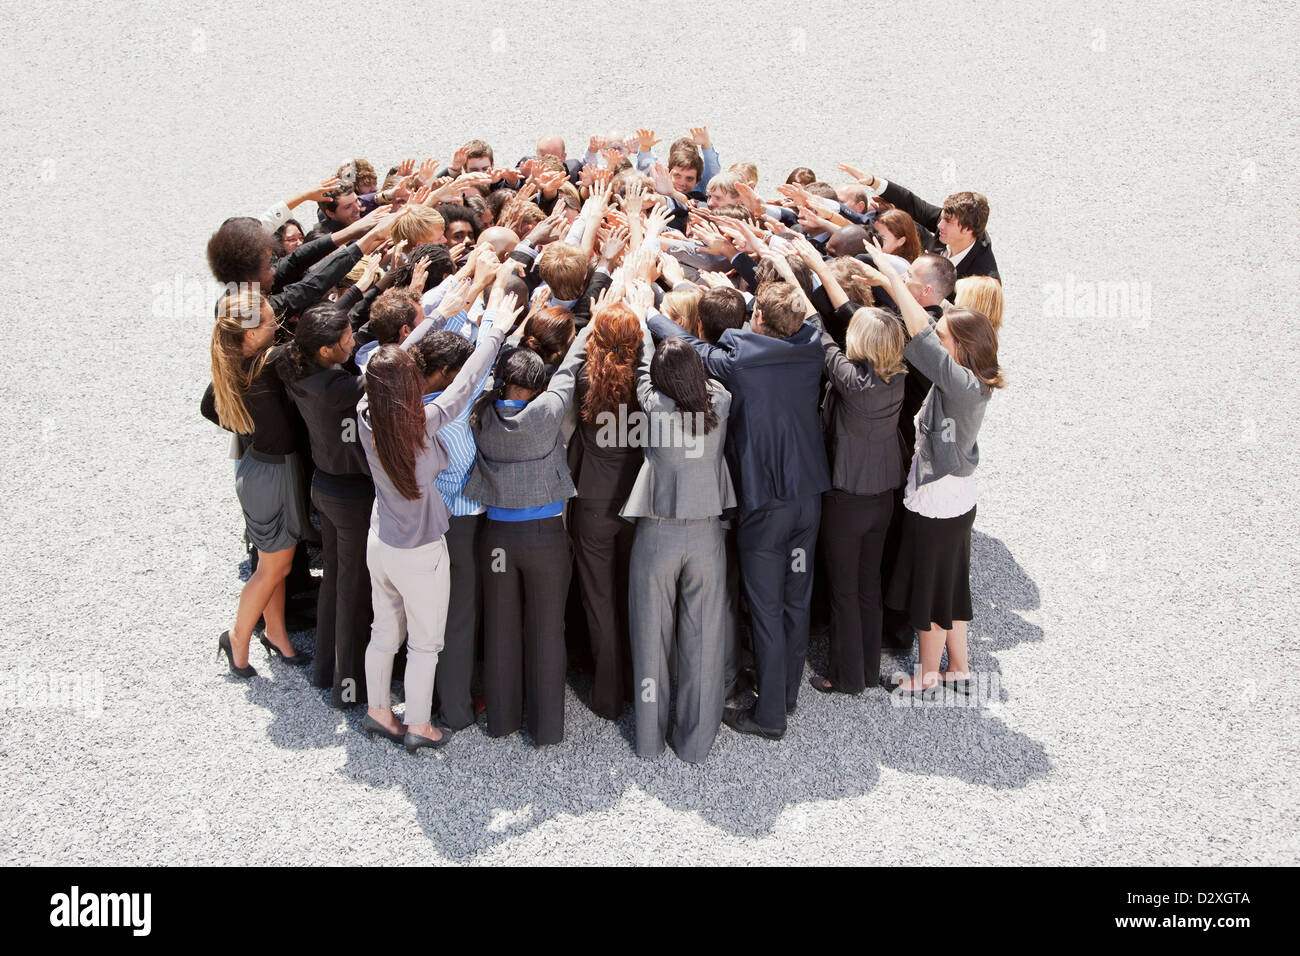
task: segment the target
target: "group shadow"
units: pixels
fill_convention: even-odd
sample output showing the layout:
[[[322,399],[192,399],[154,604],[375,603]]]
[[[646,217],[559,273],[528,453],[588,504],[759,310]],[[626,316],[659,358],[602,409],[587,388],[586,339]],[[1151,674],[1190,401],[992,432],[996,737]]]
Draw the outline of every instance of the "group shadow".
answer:
[[[696,766],[679,760],[670,748],[654,761],[637,757],[632,746],[634,727],[630,706],[616,723],[597,717],[584,704],[585,679],[573,679],[566,692],[565,737],[561,744],[535,749],[523,731],[501,739],[488,738],[481,722],[456,734],[444,749],[410,754],[390,742],[361,733],[362,707],[341,712],[348,732],[336,733],[340,712],[329,707],[329,693],[312,687],[297,669],[273,662],[274,682],[255,680],[246,685],[249,698],[275,715],[268,732],[275,745],[289,749],[346,748],[341,774],[370,788],[400,788],[415,809],[424,833],[443,858],[463,862],[561,815],[578,816],[612,809],[635,787],[674,811],[691,812],[734,836],[757,837],[769,833],[783,810],[796,804],[862,796],[876,787],[882,767],[922,776],[954,777],[972,785],[1014,789],[1051,773],[1044,745],[1009,727],[996,715],[997,704],[1014,694],[1014,678],[1006,681],[994,654],[1021,643],[1042,641],[1042,630],[1019,615],[1039,608],[1038,590],[1001,541],[975,531],[972,540],[971,582],[974,616],[969,628],[972,669],[993,695],[979,702],[948,694],[942,701],[905,706],[878,687],[856,697],[818,694],[803,682],[797,709],[781,742],[739,735],[722,726],[707,762]],[[915,665],[915,651],[885,654],[881,670],[909,670]],[[822,673],[826,654],[826,637],[813,635],[807,668]],[[296,647],[311,650],[311,631],[292,635]]]

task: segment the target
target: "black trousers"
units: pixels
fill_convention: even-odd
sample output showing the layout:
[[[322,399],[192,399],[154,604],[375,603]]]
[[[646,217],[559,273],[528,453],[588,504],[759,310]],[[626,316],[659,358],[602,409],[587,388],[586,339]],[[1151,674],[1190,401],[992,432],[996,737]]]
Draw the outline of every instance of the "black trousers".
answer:
[[[884,540],[880,571],[880,580],[882,591],[888,588],[897,560],[902,539],[903,516],[905,509],[903,504],[904,486],[893,492],[893,505],[890,519]],[[911,637],[912,628],[904,611],[886,606],[883,613],[882,633],[886,635]]]
[[[894,503],[893,490],[867,497],[833,489],[823,496],[820,543],[825,555],[825,565],[830,597],[830,662],[827,677],[843,690],[854,693],[878,685],[880,664],[883,609],[881,579],[881,560]]]
[[[574,561],[587,620],[594,674],[589,706],[594,713],[607,719],[616,720],[631,699],[632,679],[630,636],[628,621],[628,585],[630,556],[637,526],[617,515],[623,501],[580,499],[574,501],[570,514],[570,530],[574,552]]]
[[[322,534],[323,575],[318,597],[315,647],[312,681],[317,687],[332,687],[332,702],[336,708],[367,701],[364,661],[372,618],[370,577],[367,566],[366,551],[373,496],[340,497],[313,487],[312,499],[320,518]]]
[[[758,686],[758,699],[754,712],[754,721],[767,730],[785,730],[787,710],[796,704],[808,646],[809,616],[813,588],[814,560],[821,510],[821,495],[813,495],[791,501],[775,502],[763,508],[741,512],[737,541],[743,587],[749,603]]]
[[[564,608],[572,568],[569,541],[561,517],[519,522],[487,520],[481,536],[480,556],[484,609],[484,651],[483,680],[489,736],[505,736],[521,728],[525,704],[529,730],[536,746],[557,743],[563,739],[565,682]]]
[[[439,655],[435,680],[435,692],[438,720],[443,725],[455,731],[470,726],[475,720],[471,689],[482,600],[480,565],[480,538],[486,520],[483,514],[451,517],[445,539],[450,561],[450,593],[443,648]]]

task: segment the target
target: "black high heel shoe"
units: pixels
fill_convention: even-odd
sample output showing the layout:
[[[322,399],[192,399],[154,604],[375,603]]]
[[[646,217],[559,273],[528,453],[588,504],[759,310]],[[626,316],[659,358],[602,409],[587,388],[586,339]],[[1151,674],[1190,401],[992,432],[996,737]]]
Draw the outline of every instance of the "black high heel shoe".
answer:
[[[217,660],[219,660],[223,651],[226,655],[231,673],[240,678],[246,679],[256,676],[257,672],[252,666],[238,667],[233,663],[233,653],[230,640],[229,631],[225,631],[219,636]]]
[[[268,639],[264,633],[259,635],[260,642],[265,647],[269,654],[276,656],[283,662],[291,666],[303,666],[310,663],[311,659],[310,655],[303,653],[297,653],[292,656],[287,656]]]
[[[399,745],[404,745],[404,732],[391,730],[368,714],[363,717],[361,724],[362,730],[367,733],[368,737],[372,738],[377,734]]]
[[[439,749],[447,743],[452,735],[451,731],[444,727],[439,726],[440,736],[437,740],[413,733],[408,731],[404,736],[403,741],[408,753],[414,754],[421,748]]]

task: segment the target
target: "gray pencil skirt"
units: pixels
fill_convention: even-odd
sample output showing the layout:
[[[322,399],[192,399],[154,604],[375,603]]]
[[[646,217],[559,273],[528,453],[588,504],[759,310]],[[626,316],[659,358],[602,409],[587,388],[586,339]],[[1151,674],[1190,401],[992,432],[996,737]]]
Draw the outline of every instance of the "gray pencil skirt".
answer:
[[[301,470],[297,455],[292,453],[283,456],[265,455],[250,447],[245,452],[236,468],[236,491],[244,516],[249,538],[258,551],[270,553],[293,547],[305,536],[308,521],[303,500]]]

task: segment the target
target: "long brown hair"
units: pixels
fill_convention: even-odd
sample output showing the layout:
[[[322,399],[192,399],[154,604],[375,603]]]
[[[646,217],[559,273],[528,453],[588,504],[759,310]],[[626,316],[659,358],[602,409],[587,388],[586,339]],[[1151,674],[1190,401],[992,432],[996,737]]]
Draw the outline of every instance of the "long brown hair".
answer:
[[[537,353],[546,365],[556,365],[563,359],[575,337],[575,325],[572,311],[564,307],[554,306],[541,309],[528,316],[521,332],[520,345]]]
[[[417,453],[426,447],[425,417],[422,400],[423,380],[409,353],[394,345],[379,347],[370,358],[365,371],[365,389],[369,405],[370,422],[376,453],[385,472],[398,492],[409,500],[418,500],[423,494],[415,478],[415,462]]]
[[[260,294],[246,288],[240,292],[227,294],[219,302],[211,342],[211,373],[216,411],[220,425],[239,434],[248,435],[254,432],[254,422],[244,400],[244,394],[263,369],[270,349],[269,345],[245,365],[247,357],[242,353],[246,332],[260,326],[264,299]]]
[[[887,228],[894,235],[903,238],[903,244],[894,254],[912,263],[922,252],[922,248],[915,222],[909,214],[901,210],[894,208],[880,213],[876,221]]]
[[[1004,387],[1005,381],[998,363],[998,335],[985,313],[967,307],[952,307],[944,313],[949,333],[954,339],[957,362],[971,371],[984,384],[986,393]]]
[[[588,385],[582,401],[581,418],[584,423],[594,423],[602,412],[617,412],[619,406],[635,402],[635,377],[643,336],[639,320],[628,306],[621,301],[602,308],[592,315],[592,330],[587,341],[586,374]]]

